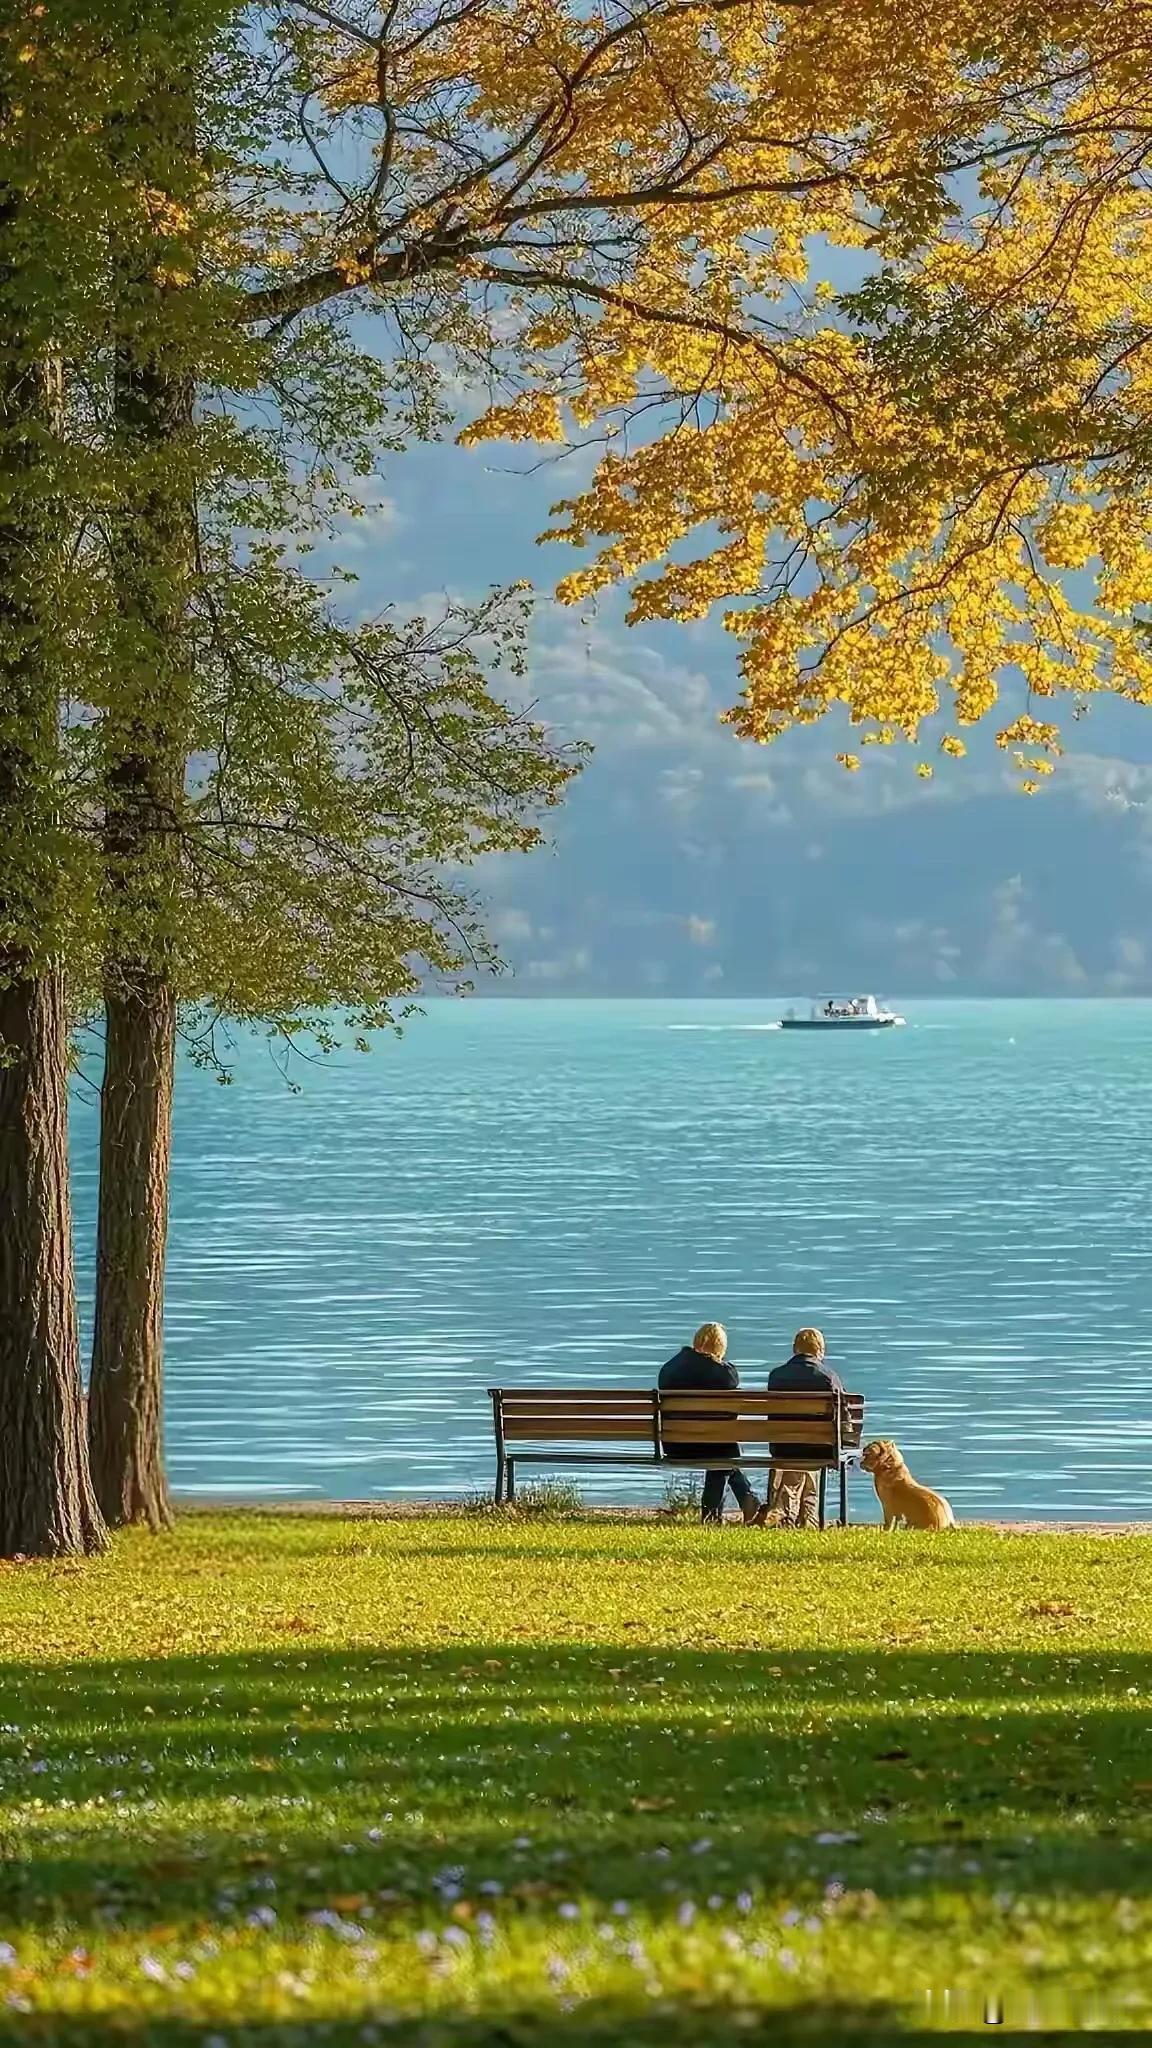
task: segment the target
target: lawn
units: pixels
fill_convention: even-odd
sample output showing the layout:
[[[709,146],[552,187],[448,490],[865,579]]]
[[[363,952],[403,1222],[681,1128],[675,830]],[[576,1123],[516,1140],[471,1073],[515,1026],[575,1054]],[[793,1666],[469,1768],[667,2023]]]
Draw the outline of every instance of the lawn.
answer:
[[[703,2048],[737,2039],[892,2037],[981,2024],[985,1998],[1004,1999],[1007,2030],[1038,2020],[1063,2031],[1102,2015],[1116,2028],[1152,2026],[1152,1551],[1143,1537],[763,1533],[675,1526],[513,1522],[503,1517],[377,1522],[191,1515],[170,1540],[129,1535],[95,1564],[0,1568],[0,2041],[165,2043],[191,2048],[402,2042],[415,2048],[578,2048],[587,2043]]]

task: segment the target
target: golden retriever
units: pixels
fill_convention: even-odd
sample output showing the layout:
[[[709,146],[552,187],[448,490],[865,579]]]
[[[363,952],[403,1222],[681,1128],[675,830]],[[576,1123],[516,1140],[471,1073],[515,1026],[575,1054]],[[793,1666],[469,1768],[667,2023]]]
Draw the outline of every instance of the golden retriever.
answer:
[[[952,1507],[943,1496],[917,1483],[894,1442],[890,1440],[873,1440],[864,1447],[861,1456],[861,1468],[872,1475],[877,1496],[883,1512],[885,1530],[890,1530],[902,1523],[908,1528],[936,1531],[956,1526]]]

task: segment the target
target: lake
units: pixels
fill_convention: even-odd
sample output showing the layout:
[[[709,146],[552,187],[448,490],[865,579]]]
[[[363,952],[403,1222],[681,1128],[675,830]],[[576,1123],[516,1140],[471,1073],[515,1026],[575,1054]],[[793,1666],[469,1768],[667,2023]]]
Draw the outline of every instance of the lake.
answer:
[[[230,1088],[185,1062],[178,1081],[167,1328],[169,1465],[179,1494],[298,1498],[460,1494],[492,1485],[490,1384],[650,1384],[661,1362],[709,1318],[728,1324],[731,1354],[751,1384],[787,1354],[797,1325],[818,1323],[842,1378],[868,1398],[868,1434],[895,1436],[917,1476],[948,1493],[960,1517],[1152,1517],[1152,1325],[1148,1305],[1152,1129],[1152,1002],[901,1002],[909,1028],[860,1036],[775,1032],[780,1002],[476,1000],[432,1003],[399,1040],[293,1067],[294,1094],[262,1040],[238,1044]],[[95,1184],[95,1111],[79,1099],[74,1126],[81,1295],[88,1318]],[[660,1476],[635,1472],[580,1480],[589,1499],[659,1500]],[[870,1484],[852,1481],[853,1516],[876,1519]]]

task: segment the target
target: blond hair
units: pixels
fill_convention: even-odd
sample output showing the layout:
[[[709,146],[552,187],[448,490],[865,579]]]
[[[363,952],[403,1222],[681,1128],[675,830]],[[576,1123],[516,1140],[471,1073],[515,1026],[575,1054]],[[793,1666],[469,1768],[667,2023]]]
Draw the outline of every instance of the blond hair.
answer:
[[[719,1362],[723,1361],[727,1348],[727,1333],[723,1325],[715,1322],[709,1322],[702,1325],[696,1332],[692,1342],[693,1349]]]
[[[793,1353],[797,1356],[802,1356],[819,1360],[825,1355],[825,1340],[822,1332],[815,1328],[805,1327],[796,1332],[793,1342]]]

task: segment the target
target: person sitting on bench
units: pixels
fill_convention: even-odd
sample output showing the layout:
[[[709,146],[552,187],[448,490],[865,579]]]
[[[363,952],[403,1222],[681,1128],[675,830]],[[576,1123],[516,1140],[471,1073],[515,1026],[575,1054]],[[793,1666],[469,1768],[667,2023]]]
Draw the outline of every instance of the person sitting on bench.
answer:
[[[817,1474],[803,1462],[810,1456],[823,1460],[826,1453],[821,1447],[770,1444],[772,1457],[787,1457],[789,1465],[773,1470],[768,1502],[758,1519],[767,1526],[813,1528],[818,1527]],[[795,1334],[791,1359],[768,1374],[769,1392],[800,1393],[829,1393],[844,1390],[838,1376],[825,1362],[825,1340],[820,1330],[805,1327]]]
[[[727,1334],[723,1326],[713,1322],[699,1327],[690,1346],[686,1346],[665,1363],[660,1372],[658,1384],[661,1390],[699,1390],[721,1391],[738,1387],[739,1379],[735,1366],[726,1358]],[[741,1469],[734,1469],[709,1471],[705,1474],[701,1503],[701,1520],[706,1523],[723,1521],[722,1509],[726,1482],[730,1487],[747,1524],[755,1520],[761,1505]],[[666,1456],[687,1458],[697,1464],[708,1460],[737,1459],[741,1449],[735,1442],[667,1447]]]

